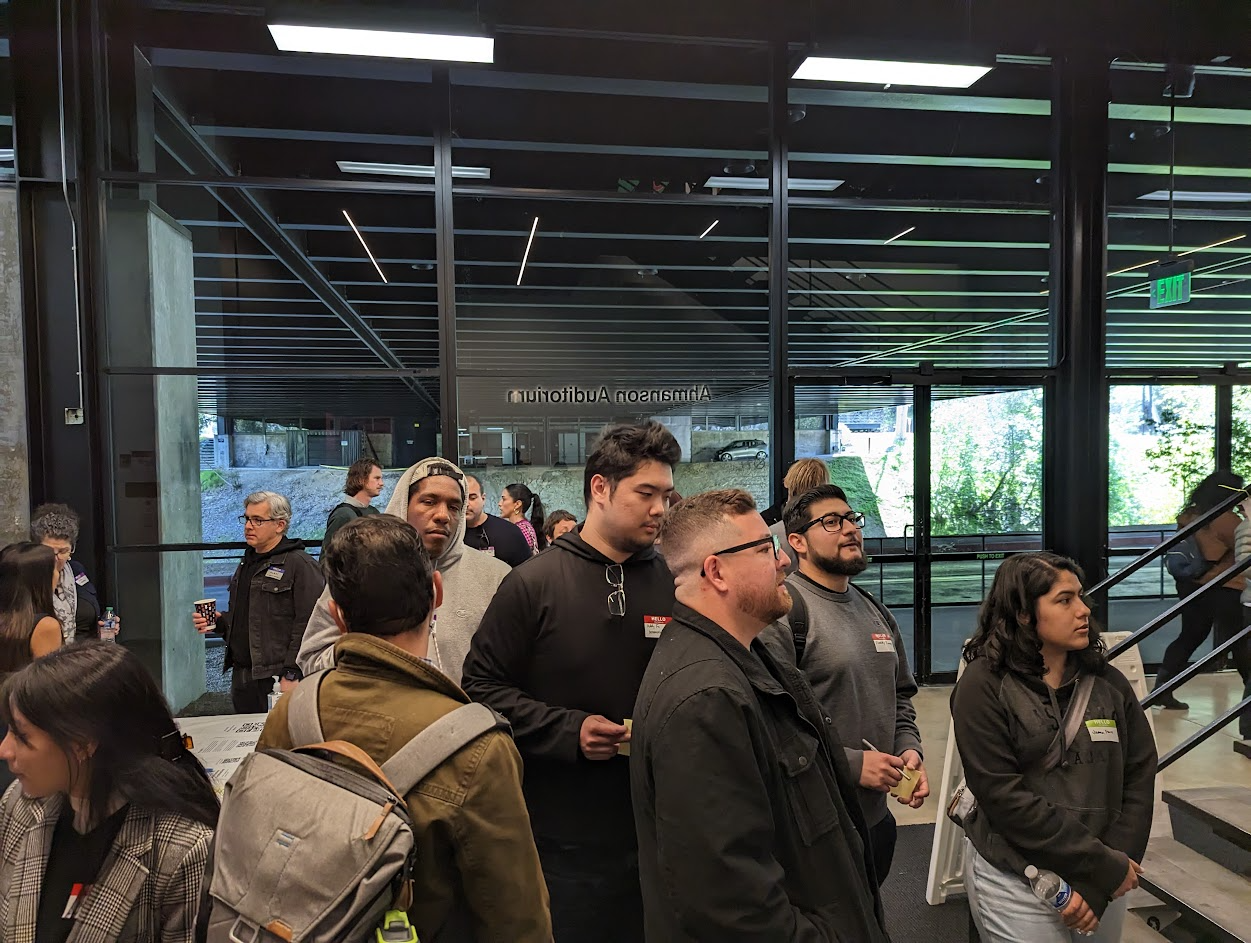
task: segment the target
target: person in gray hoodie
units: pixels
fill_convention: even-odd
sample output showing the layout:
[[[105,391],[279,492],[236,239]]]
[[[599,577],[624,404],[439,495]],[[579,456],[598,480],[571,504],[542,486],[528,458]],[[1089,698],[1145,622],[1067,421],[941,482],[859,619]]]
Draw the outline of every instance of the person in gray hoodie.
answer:
[[[461,680],[462,666],[479,623],[498,586],[511,568],[491,555],[464,546],[466,489],[464,474],[455,464],[439,458],[430,458],[413,465],[400,478],[384,513],[404,519],[418,531],[424,546],[443,579],[443,599],[431,631],[430,656],[436,667],[459,686]],[[330,614],[328,589],[319,599],[306,628],[297,661],[305,675],[334,665],[334,646],[340,634]]]

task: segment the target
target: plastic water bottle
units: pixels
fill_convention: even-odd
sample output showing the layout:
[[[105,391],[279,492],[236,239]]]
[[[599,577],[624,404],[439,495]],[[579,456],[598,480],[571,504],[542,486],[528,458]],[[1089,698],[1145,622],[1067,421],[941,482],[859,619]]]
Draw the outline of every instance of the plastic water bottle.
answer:
[[[115,642],[117,633],[116,622],[117,621],[112,607],[106,607],[99,633],[99,637],[102,641]]]
[[[1034,894],[1041,900],[1046,902],[1058,911],[1062,911],[1068,904],[1072,896],[1072,890],[1069,884],[1054,872],[1041,870],[1030,864],[1025,870],[1024,875],[1029,881]]]

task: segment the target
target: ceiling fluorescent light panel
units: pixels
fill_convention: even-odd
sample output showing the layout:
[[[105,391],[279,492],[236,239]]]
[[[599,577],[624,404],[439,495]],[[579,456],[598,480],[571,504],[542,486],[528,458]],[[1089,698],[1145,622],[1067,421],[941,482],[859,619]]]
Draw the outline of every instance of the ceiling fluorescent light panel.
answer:
[[[269,28],[278,49],[285,52],[295,52],[407,59],[485,63],[493,63],[493,39],[487,37],[281,24],[270,24]]]
[[[435,178],[435,169],[433,165],[420,165],[340,160],[336,162],[340,172],[351,173],[429,178]],[[454,166],[452,168],[452,176],[469,179],[490,179],[491,171],[489,167],[468,166]]]
[[[835,58],[808,56],[793,76],[798,80],[834,82],[875,85],[897,85],[919,87],[968,88],[991,71],[991,67],[935,63],[880,60]]]
[[[768,191],[770,184],[769,178],[763,177],[711,176],[707,180],[704,185],[709,188]],[[845,181],[840,179],[795,178],[788,178],[788,190],[832,191],[841,186]]]

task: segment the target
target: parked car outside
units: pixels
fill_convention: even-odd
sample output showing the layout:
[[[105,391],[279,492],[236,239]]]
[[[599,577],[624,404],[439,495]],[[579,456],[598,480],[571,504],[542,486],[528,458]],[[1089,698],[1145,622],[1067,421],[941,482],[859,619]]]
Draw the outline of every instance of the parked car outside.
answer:
[[[751,459],[762,460],[768,458],[768,446],[764,441],[756,439],[745,439],[732,442],[727,446],[719,450],[716,454],[716,461],[730,461],[738,459]]]

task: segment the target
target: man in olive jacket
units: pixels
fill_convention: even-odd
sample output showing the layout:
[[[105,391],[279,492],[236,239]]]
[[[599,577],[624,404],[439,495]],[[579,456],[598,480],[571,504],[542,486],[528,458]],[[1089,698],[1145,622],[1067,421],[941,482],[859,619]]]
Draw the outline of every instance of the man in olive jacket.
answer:
[[[413,526],[388,514],[357,519],[340,528],[324,550],[323,563],[331,596],[329,610],[342,635],[334,649],[334,669],[320,682],[318,708],[325,740],[348,740],[381,766],[424,729],[468,701],[464,693],[429,661],[430,623],[442,597],[442,584]],[[515,943],[552,943],[547,892],[521,789],[522,761],[508,731],[495,728],[460,750],[414,787],[404,798],[414,823],[415,852],[414,893],[409,917],[422,943],[476,940]],[[256,749],[289,749],[288,699],[282,698],[270,714]]]
[[[648,943],[793,943],[881,943],[888,940],[856,787],[831,721],[796,668],[774,658],[756,638],[766,626],[789,611],[791,600],[782,582],[789,560],[745,491],[730,489],[693,496],[667,512],[659,540],[675,580],[677,605],[648,666],[635,707],[630,770]]]

